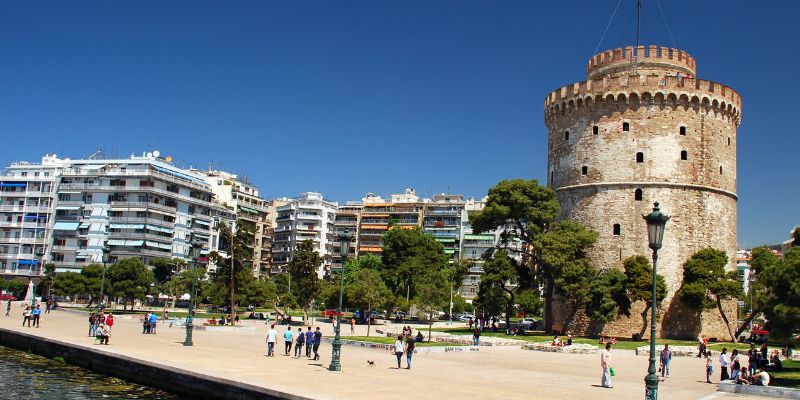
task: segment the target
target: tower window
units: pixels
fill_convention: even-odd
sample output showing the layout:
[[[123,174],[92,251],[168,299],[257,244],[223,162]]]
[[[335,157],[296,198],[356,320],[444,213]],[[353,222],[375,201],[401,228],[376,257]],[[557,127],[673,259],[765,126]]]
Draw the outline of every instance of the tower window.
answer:
[[[643,193],[642,189],[636,189],[635,191],[634,198],[635,196],[635,201],[642,201],[643,197]]]
[[[588,166],[582,166],[582,167],[581,171],[582,175],[587,175],[588,173]]]
[[[688,160],[688,152],[686,150],[682,150],[680,154],[680,159],[683,160]]]
[[[595,135],[599,134],[599,128],[596,124],[594,127],[593,125],[593,134]]]
[[[622,129],[624,131],[630,131],[630,126],[628,122],[623,122]]]
[[[680,135],[686,136],[684,135],[686,135],[686,128],[685,126],[681,126],[679,129],[679,131]]]
[[[636,162],[639,163],[643,163],[644,161],[644,157],[643,152],[637,152],[636,155]]]
[[[613,235],[616,236],[620,236],[621,234],[621,228],[620,224],[614,224],[613,227]]]
[[[720,175],[724,174],[723,173],[723,167],[721,166],[720,165],[719,170]]]
[[[565,141],[568,141],[569,139],[569,131],[565,131],[564,133],[564,137]]]
[[[550,176],[550,182],[552,186],[554,179],[554,172],[551,171]]]
[[[730,146],[731,144],[731,139],[729,136],[727,139],[727,145]]]

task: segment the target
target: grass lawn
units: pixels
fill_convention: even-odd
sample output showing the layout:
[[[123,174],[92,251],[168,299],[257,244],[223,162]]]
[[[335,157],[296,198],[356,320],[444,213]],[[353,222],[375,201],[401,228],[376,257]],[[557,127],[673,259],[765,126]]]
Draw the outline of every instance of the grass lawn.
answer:
[[[770,386],[792,387],[796,388],[800,387],[800,362],[796,361],[787,360],[783,361],[783,369],[780,371],[771,371],[769,372],[772,378]]]
[[[374,343],[388,344],[393,345],[396,339],[384,336],[345,336],[341,338],[344,340],[349,340],[365,342]],[[417,343],[417,346],[424,347],[447,346],[459,346],[459,344],[452,343],[438,342],[423,342],[421,343]]]

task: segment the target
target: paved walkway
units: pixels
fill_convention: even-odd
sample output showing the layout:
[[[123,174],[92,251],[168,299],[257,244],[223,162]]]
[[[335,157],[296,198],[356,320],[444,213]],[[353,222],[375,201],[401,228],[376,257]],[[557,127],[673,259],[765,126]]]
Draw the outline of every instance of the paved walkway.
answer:
[[[117,319],[109,346],[102,346],[101,350],[147,360],[153,362],[308,397],[323,399],[416,399],[490,398],[535,399],[582,399],[603,400],[638,399],[643,398],[647,359],[623,350],[613,351],[613,364],[617,374],[613,389],[598,388],[601,374],[598,355],[557,354],[522,350],[512,347],[483,347],[476,353],[415,354],[412,370],[395,370],[395,357],[387,352],[346,347],[342,349],[342,373],[327,372],[331,350],[329,345],[322,344],[320,362],[282,356],[283,346],[280,342],[278,355],[273,358],[265,357],[265,342],[266,326],[260,324],[255,331],[231,333],[194,331],[194,347],[182,347],[185,329],[160,324],[157,335],[142,335],[138,320]],[[704,361],[693,358],[675,358],[672,362],[672,377],[660,384],[660,399],[753,399],[757,398],[716,392],[717,386],[704,383]],[[55,311],[42,316],[41,328],[21,328],[21,309],[16,304],[12,310],[13,317],[0,316],[0,326],[73,343],[98,348],[87,335],[88,327],[87,318],[78,314]],[[322,324],[322,329],[326,337],[332,335],[332,324]],[[366,327],[358,325],[356,335],[366,335]],[[375,360],[375,367],[368,366],[366,360]],[[343,326],[343,333],[349,334],[349,326]],[[286,327],[277,327],[280,335]]]

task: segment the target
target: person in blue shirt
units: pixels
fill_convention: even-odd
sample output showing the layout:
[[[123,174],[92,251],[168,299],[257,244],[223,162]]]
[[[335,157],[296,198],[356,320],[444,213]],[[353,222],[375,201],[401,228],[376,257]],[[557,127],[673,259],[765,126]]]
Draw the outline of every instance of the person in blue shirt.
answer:
[[[152,334],[156,334],[157,322],[158,318],[156,313],[154,312],[152,313],[151,313],[149,318],[150,332]]]
[[[285,354],[287,357],[290,353],[292,347],[293,341],[293,334],[289,325],[284,333],[285,349]]]
[[[314,360],[319,360],[320,358],[318,351],[321,343],[322,335],[321,330],[320,332],[320,327],[317,327],[316,330],[313,335],[313,344]]]
[[[667,376],[665,377],[670,377],[670,364],[672,357],[672,352],[669,348],[669,344],[665,344],[663,349],[660,355],[661,371],[662,377]]]
[[[275,325],[273,324],[272,323],[271,328],[268,332],[266,341],[267,343],[268,348],[268,352],[267,356],[270,357],[274,357],[274,350],[276,342],[277,334],[276,330],[274,329]]]
[[[305,336],[302,330],[302,328],[298,328],[296,343],[295,345],[294,358],[300,358],[302,354],[302,350],[305,343]]]
[[[35,308],[32,311],[33,323],[38,329],[39,325],[40,318],[41,312],[40,306],[38,303]]]
[[[306,357],[309,358],[311,357],[314,333],[312,331],[312,327],[308,325],[307,332],[305,333],[306,351]]]

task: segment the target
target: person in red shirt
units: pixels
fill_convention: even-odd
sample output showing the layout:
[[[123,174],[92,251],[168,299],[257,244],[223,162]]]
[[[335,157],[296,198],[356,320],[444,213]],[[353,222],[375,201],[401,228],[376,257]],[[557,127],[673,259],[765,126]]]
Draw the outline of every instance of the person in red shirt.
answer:
[[[112,313],[109,313],[106,318],[105,320],[105,324],[106,324],[109,330],[113,327],[114,323],[114,318]]]

